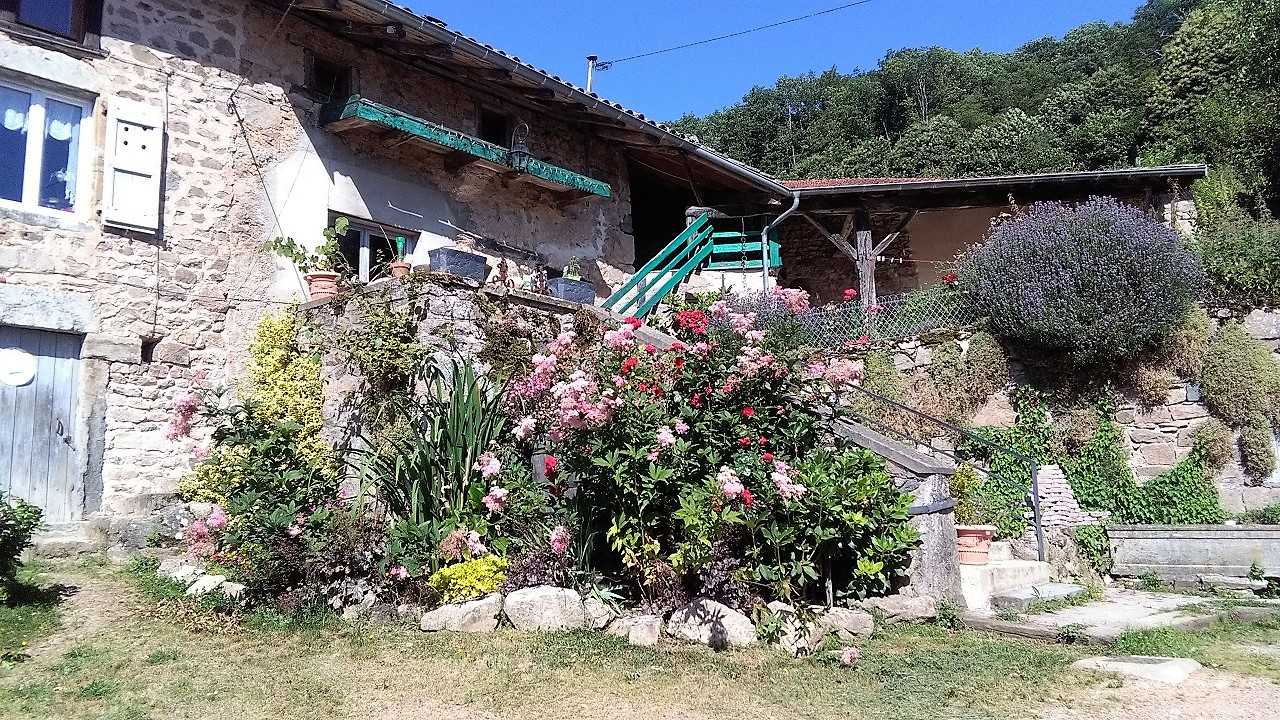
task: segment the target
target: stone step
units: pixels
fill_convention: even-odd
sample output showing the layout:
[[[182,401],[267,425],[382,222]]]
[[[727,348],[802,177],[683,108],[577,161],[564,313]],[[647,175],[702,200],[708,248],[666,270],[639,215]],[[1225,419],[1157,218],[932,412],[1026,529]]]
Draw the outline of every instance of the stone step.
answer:
[[[1031,604],[1037,600],[1049,602],[1073,598],[1084,594],[1087,590],[1083,586],[1069,583],[1045,583],[994,595],[990,599],[990,606],[996,610],[1014,610],[1018,612],[1025,612]]]
[[[24,554],[28,559],[43,558],[69,558],[101,551],[105,546],[104,538],[87,521],[54,524],[33,535],[32,545]]]
[[[989,557],[990,561],[1004,561],[1016,559],[1011,544],[1007,541],[993,541],[990,546]]]
[[[1048,563],[1029,560],[1000,560],[990,562],[985,565],[960,565],[961,588],[967,607],[971,610],[988,610],[991,606],[991,598],[996,595],[1002,595],[1018,589],[1048,583],[1050,579],[1050,567]]]

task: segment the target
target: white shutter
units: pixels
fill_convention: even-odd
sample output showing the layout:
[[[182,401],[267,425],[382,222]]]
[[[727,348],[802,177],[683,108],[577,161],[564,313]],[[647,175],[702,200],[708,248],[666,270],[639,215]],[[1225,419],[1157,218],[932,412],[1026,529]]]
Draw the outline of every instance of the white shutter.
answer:
[[[106,142],[103,219],[106,224],[134,230],[154,232],[158,231],[162,181],[161,174],[164,140],[164,119],[162,108],[114,97],[109,99]]]

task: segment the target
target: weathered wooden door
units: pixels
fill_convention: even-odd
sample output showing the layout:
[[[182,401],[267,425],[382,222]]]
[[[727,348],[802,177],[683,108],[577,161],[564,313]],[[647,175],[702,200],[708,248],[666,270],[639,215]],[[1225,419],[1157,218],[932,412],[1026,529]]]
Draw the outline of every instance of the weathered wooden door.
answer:
[[[81,336],[5,326],[0,326],[0,489],[44,509],[46,524],[80,520],[84,502],[76,433]]]

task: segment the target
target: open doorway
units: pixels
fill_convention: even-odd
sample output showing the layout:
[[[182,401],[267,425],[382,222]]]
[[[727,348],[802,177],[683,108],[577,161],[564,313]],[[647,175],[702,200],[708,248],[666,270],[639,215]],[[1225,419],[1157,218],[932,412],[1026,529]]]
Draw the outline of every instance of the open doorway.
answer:
[[[685,210],[696,203],[687,181],[673,176],[633,159],[628,159],[628,168],[631,184],[632,221],[635,253],[634,265],[637,269],[650,260],[677,236],[686,227]]]

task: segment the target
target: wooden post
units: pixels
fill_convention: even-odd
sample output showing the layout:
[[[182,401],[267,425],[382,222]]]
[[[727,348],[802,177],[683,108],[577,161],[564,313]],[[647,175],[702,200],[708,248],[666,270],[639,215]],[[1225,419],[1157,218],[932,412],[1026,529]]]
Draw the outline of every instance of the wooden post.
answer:
[[[876,303],[875,275],[876,257],[872,243],[872,235],[870,227],[870,219],[865,210],[857,210],[855,220],[857,229],[855,235],[855,250],[857,257],[857,263],[860,304],[865,309]]]

